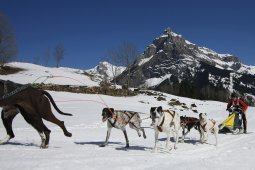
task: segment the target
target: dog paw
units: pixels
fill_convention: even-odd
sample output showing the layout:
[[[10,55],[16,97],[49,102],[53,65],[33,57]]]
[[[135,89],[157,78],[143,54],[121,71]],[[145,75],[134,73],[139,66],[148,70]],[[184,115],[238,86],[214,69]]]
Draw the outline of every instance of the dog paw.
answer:
[[[42,149],[46,149],[50,146],[48,145],[41,145],[40,148]]]

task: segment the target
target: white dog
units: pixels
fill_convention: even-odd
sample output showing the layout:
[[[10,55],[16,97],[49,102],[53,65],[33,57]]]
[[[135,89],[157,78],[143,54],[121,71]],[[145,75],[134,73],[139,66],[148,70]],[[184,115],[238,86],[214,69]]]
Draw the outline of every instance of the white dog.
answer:
[[[215,136],[216,143],[215,146],[219,145],[218,144],[218,132],[219,130],[217,122],[215,120],[211,120],[210,118],[210,121],[207,117],[207,114],[205,113],[200,113],[199,115],[200,125],[200,129],[201,131],[200,135],[200,139],[201,143],[205,143],[207,141],[208,137],[208,135],[210,132],[214,134]]]
[[[174,136],[175,140],[174,149],[177,149],[177,147],[179,136],[178,130],[180,129],[180,118],[179,114],[173,111],[167,110],[163,110],[161,106],[159,107],[152,107],[150,111],[150,116],[152,120],[152,123],[154,127],[155,135],[155,143],[153,151],[155,152],[157,151],[157,147],[158,139],[159,132],[165,132],[167,135],[166,145],[166,149],[170,149],[169,148],[170,135],[171,127],[174,127]]]

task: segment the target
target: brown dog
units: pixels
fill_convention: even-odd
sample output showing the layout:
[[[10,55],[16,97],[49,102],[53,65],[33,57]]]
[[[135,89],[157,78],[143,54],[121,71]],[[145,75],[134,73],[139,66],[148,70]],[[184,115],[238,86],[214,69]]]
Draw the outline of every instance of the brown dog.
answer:
[[[180,116],[180,122],[182,129],[182,140],[181,140],[183,143],[186,136],[190,131],[193,127],[197,130],[198,130],[198,131],[201,136],[200,123],[199,119],[198,119],[194,117]],[[187,130],[186,132],[184,131]]]
[[[1,115],[7,134],[6,138],[0,141],[0,143],[4,143],[8,141],[15,136],[12,129],[12,122],[15,116],[20,112],[26,121],[34,127],[38,132],[42,140],[41,144],[41,148],[47,148],[49,143],[50,130],[46,127],[42,120],[42,118],[55,124],[62,128],[63,132],[64,132],[65,136],[71,137],[72,135],[66,128],[63,121],[61,121],[54,116],[52,112],[50,102],[51,102],[54,107],[60,114],[72,116],[68,113],[62,113],[56,105],[52,97],[48,92],[34,88],[28,85],[25,86],[8,81],[4,81],[0,80],[0,107],[4,107],[3,108]]]

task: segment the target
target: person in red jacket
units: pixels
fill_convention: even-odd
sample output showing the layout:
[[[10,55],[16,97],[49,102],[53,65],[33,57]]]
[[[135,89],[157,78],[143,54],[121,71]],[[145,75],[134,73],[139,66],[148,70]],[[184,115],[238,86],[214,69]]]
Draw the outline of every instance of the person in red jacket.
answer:
[[[231,95],[231,99],[229,101],[227,105],[227,109],[228,111],[231,106],[236,107],[240,107],[242,111],[241,112],[243,123],[244,131],[242,132],[247,133],[247,126],[246,111],[248,107],[238,96],[236,93],[232,93]]]

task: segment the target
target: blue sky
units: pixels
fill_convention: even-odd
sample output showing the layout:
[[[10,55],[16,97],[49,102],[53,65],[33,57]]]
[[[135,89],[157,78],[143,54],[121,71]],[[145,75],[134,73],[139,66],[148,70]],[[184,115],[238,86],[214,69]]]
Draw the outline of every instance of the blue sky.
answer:
[[[157,37],[162,34],[164,29],[168,27],[188,40],[200,46],[204,46],[213,50],[219,53],[227,53],[232,54],[240,58],[243,63],[250,65],[255,65],[255,3],[251,0],[234,1],[212,0],[179,0],[177,1],[165,0],[77,0],[0,0],[0,10],[8,17],[16,32],[17,41],[19,52],[18,58],[20,61],[44,63],[45,50],[49,48],[53,51],[57,44],[61,43],[64,47],[65,51],[64,59],[61,61],[60,66],[64,66],[83,69],[88,69],[95,66],[104,59],[109,49],[118,47],[124,40],[135,44],[140,53]],[[50,65],[55,66],[53,58]]]

